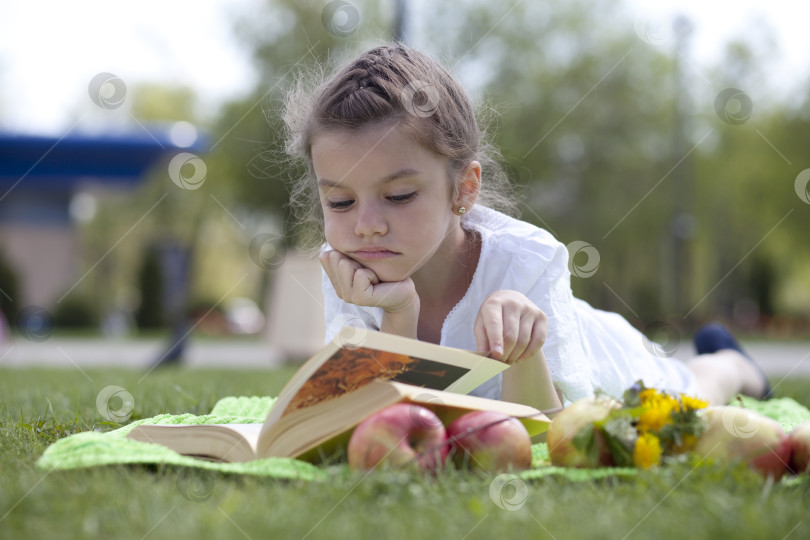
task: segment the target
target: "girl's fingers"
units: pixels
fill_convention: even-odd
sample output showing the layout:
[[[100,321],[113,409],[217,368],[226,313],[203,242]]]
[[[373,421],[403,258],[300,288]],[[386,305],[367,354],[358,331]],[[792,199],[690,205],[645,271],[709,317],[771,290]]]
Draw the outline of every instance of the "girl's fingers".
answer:
[[[509,363],[512,364],[516,363],[530,355],[530,349],[532,345],[534,320],[533,316],[528,314],[521,317],[518,323],[517,335],[515,344],[509,357]]]
[[[409,277],[404,280],[396,282],[380,282],[375,274],[374,276],[374,284],[371,298],[369,303],[388,310],[398,311],[410,305],[413,305],[414,299],[418,298],[412,281]]]
[[[484,353],[489,353],[491,349],[484,325],[484,318],[482,314],[483,310],[479,310],[474,326],[473,330],[476,343],[477,351]]]
[[[515,362],[519,362],[535,355],[543,345],[544,340],[542,334],[536,330],[538,322],[535,318],[527,317],[522,323],[521,329],[525,338],[523,350],[519,354],[515,353]]]
[[[337,261],[337,275],[341,290],[341,298],[348,301],[354,287],[355,275],[359,265],[347,257],[340,255]],[[333,264],[335,259],[333,256]]]
[[[352,292],[356,271],[363,267],[348,257],[336,250],[331,250],[320,254],[319,259],[336,292],[337,296],[342,299],[347,301]]]
[[[531,338],[520,360],[532,357],[541,349],[545,342],[547,334],[547,321],[544,314],[541,312],[540,316],[533,319],[533,323],[530,332]]]
[[[341,253],[333,251],[330,260],[334,275],[333,284],[339,297],[344,301],[360,305],[374,305],[372,301],[375,293],[375,286],[381,282],[375,272]]]
[[[319,259],[335,290],[337,296],[344,301],[355,305],[381,307],[387,309],[396,309],[412,302],[416,296],[412,280],[408,278],[399,282],[381,282],[377,274],[371,269],[366,267],[340,252],[335,250],[320,253]]]
[[[525,347],[525,343],[521,346],[521,340],[526,341],[525,337],[520,335],[523,330],[521,327],[521,317],[519,312],[513,309],[504,308],[502,317],[503,321],[502,325],[503,361],[510,364],[514,362]]]
[[[503,325],[503,315],[500,304],[488,305],[485,304],[481,309],[482,321],[482,331],[485,338],[487,348],[482,350],[482,352],[488,352],[496,359],[502,360],[504,356]]]
[[[373,296],[374,290],[374,285],[379,284],[379,279],[372,270],[365,268],[361,268],[354,271],[352,286],[352,300],[369,299]]]
[[[497,291],[488,297],[479,310],[473,329],[477,347],[479,352],[489,352],[492,357],[511,365],[536,354],[542,347],[546,339],[547,323],[546,315],[522,294],[512,291]]]

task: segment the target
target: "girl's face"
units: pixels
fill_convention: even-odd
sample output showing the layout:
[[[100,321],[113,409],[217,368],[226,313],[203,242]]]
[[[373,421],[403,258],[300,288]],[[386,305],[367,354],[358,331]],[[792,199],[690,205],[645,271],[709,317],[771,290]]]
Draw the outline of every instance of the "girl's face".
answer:
[[[392,123],[372,126],[356,132],[342,131],[324,131],[313,138],[312,159],[324,216],[326,241],[335,249],[375,272],[381,281],[400,281],[420,270],[431,260],[438,250],[452,249],[452,232],[460,232],[460,221],[453,212],[457,207],[451,198],[452,186],[447,171],[447,160],[426,149]]]

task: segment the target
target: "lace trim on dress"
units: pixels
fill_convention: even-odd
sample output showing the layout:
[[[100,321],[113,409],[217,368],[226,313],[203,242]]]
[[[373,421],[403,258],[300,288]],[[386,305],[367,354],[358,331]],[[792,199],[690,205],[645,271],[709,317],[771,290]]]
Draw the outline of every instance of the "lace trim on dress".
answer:
[[[480,269],[485,256],[485,252],[489,252],[489,243],[485,241],[484,236],[473,223],[462,223],[470,226],[464,230],[472,232],[477,238],[481,245],[481,249],[476,267],[469,284],[467,290],[460,300],[456,304],[447,314],[443,321],[440,336],[440,343],[445,342],[446,338],[447,322],[452,319],[453,314],[463,308],[466,304],[470,302],[471,291],[473,288],[473,284],[477,283],[476,278],[479,274]]]

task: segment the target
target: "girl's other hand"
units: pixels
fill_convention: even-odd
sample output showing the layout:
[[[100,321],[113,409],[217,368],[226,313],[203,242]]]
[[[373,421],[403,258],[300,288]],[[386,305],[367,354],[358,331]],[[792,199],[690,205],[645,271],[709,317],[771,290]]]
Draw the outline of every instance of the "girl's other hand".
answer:
[[[398,282],[381,282],[373,271],[335,249],[320,253],[320,261],[336,292],[337,296],[346,302],[360,306],[379,307],[390,313],[396,313],[418,304],[418,298],[412,279],[408,278]]]
[[[523,294],[509,290],[500,290],[491,294],[481,305],[474,326],[474,334],[479,352],[488,352],[494,358],[510,365],[535,355],[541,348],[545,341],[547,333],[547,318],[544,312],[540,309]]]

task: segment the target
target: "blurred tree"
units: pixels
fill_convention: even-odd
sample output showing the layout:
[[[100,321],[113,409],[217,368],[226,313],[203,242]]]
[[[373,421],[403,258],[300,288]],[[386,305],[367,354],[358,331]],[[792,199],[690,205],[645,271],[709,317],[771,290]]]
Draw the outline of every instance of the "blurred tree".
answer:
[[[83,329],[99,327],[100,319],[96,307],[96,303],[89,298],[76,295],[70,295],[64,301],[59,303],[54,310],[52,323],[55,328],[85,328]]]
[[[132,89],[132,99],[131,114],[140,121],[164,123],[174,121],[194,121],[198,116],[196,112],[197,99],[194,91],[187,87],[170,87],[158,84],[139,84]]]
[[[762,67],[767,59],[767,49],[751,50],[749,44],[737,41],[730,44],[712,79],[718,81],[714,100],[704,106],[702,121],[713,130],[710,151],[701,152],[697,161],[698,193],[697,213],[700,217],[699,259],[694,268],[696,291],[702,303],[697,312],[721,314],[730,318],[747,304],[754,305],[765,322],[778,312],[798,314],[795,306],[803,304],[805,313],[810,312],[810,289],[795,277],[800,273],[804,274],[809,255],[801,239],[808,225],[807,207],[794,191],[794,180],[801,169],[802,150],[797,142],[810,135],[809,126],[783,103],[773,101]]]
[[[163,290],[163,274],[157,250],[147,246],[143,251],[143,256],[138,274],[137,288],[140,292],[140,301],[135,314],[135,320],[139,329],[151,329],[162,328],[167,321],[164,313]]]
[[[19,280],[16,272],[11,266],[2,250],[0,250],[0,311],[4,317],[4,320],[10,325],[14,324],[18,312],[20,308],[19,303]],[[2,323],[0,319],[0,332],[3,332]],[[17,304],[14,303],[17,298]]]

